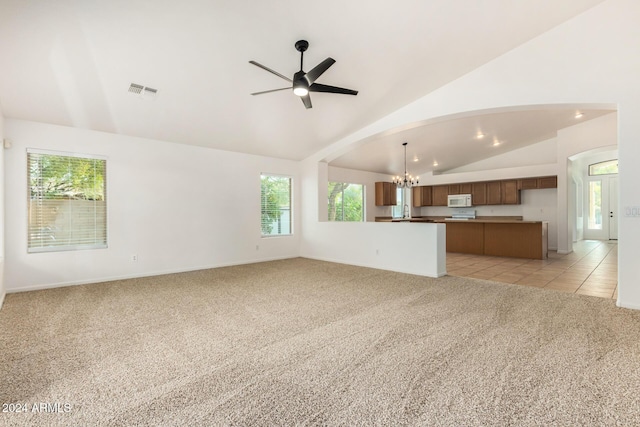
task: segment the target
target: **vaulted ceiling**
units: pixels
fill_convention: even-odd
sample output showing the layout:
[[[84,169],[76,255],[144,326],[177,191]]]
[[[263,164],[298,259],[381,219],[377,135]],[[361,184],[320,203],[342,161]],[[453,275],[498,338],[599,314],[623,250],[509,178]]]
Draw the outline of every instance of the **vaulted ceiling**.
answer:
[[[295,160],[304,158],[569,19],[603,0],[410,0],[395,2],[372,0],[305,2],[290,0],[250,1],[213,0],[157,1],[146,0],[2,0],[0,6],[0,101],[4,117],[21,119]],[[311,44],[305,55],[305,72],[329,56],[337,61],[317,82],[356,89],[358,96],[312,93],[313,109],[306,109],[296,95],[287,90],[252,97],[250,93],[287,86],[284,80],[248,63],[251,59],[290,77],[299,69],[299,55],[293,43],[304,38]],[[490,135],[500,133],[497,117],[478,117],[471,125]],[[540,113],[533,122],[547,135],[557,123],[565,123],[557,115]],[[515,149],[518,141],[532,142],[531,126],[522,126],[522,134],[515,128],[508,137]],[[368,170],[397,170],[393,164],[382,165],[380,158],[370,158]],[[354,154],[352,160],[342,159],[342,165],[361,168],[362,156]],[[385,140],[376,149],[392,146],[394,155],[400,150],[400,140]],[[429,139],[417,129],[410,135],[397,135],[418,142]],[[135,94],[128,91],[132,83],[158,90]],[[450,146],[446,133],[463,123],[452,123],[440,140],[443,147]],[[471,156],[465,162],[479,160]]]

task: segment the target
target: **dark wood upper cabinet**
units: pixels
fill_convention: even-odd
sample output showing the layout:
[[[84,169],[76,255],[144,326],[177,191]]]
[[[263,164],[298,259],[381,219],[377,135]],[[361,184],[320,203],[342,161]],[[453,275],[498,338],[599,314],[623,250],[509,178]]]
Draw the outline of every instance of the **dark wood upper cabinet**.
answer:
[[[547,176],[545,177],[537,177],[518,179],[518,185],[519,189],[523,190],[534,189],[557,188],[557,176]]]
[[[448,195],[472,194],[472,204],[476,206],[487,205],[520,204],[521,200],[520,190],[551,188],[557,188],[557,176],[547,176],[516,179],[499,180],[486,182],[476,182],[413,187],[413,206],[417,207],[424,206],[448,206]],[[378,192],[376,186],[376,203],[378,200]]]
[[[533,189],[537,189],[538,187],[538,178],[526,178],[524,179],[519,179],[518,182],[518,188],[522,190]]]
[[[501,181],[492,181],[486,183],[486,205],[497,205],[502,204]]]
[[[484,182],[475,182],[471,184],[472,202],[473,205],[487,205],[487,196],[486,198],[487,190],[487,184]]]
[[[432,206],[448,206],[449,185],[438,185],[432,187]]]
[[[546,177],[541,177],[537,178],[537,182],[538,186],[537,188],[543,189],[544,188],[557,188],[557,176],[550,176]]]
[[[417,186],[412,188],[412,203],[414,207],[428,206],[432,206],[432,190],[431,186]]]
[[[463,183],[459,184],[459,194],[471,194],[472,192],[472,183]]]
[[[518,188],[518,181],[514,179],[515,180],[504,180],[500,181],[501,197],[501,204],[520,204],[520,191]]]
[[[375,206],[392,206],[397,204],[396,191],[396,185],[390,182],[375,182]]]

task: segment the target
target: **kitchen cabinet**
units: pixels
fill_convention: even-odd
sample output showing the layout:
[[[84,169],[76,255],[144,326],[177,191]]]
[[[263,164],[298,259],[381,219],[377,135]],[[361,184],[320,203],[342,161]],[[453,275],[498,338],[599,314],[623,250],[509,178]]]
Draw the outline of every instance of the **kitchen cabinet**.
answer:
[[[438,185],[432,187],[432,206],[448,206],[449,185]]]
[[[472,203],[474,206],[481,205],[486,205],[487,203],[486,190],[487,186],[485,182],[475,182],[471,184],[471,187]]]
[[[471,194],[472,192],[472,183],[463,183],[459,184],[459,189],[460,193],[458,194]]]
[[[428,206],[432,206],[432,186],[417,186],[412,188],[412,203],[414,207]]]
[[[497,205],[502,204],[502,200],[501,181],[492,181],[486,183],[486,205]]]
[[[480,255],[484,254],[484,223],[466,222],[446,222],[446,251],[451,252],[473,254]]]
[[[544,221],[485,221],[472,220],[468,221],[446,221],[446,252],[453,252],[505,257],[536,259],[546,259],[548,255],[548,222]]]
[[[470,183],[462,183],[458,184],[449,184],[448,187],[448,195],[470,194],[471,192],[472,184]]]
[[[393,206],[397,204],[396,191],[396,184],[389,182],[375,182],[375,206]]]
[[[501,204],[520,204],[520,191],[518,188],[518,181],[514,179],[515,180],[504,180],[500,181],[501,200]]]
[[[546,177],[541,177],[537,178],[538,188],[542,189],[547,188],[557,188],[557,176],[550,176]]]
[[[527,178],[523,179],[519,179],[518,182],[518,186],[521,190],[536,189],[538,188],[538,178]]]
[[[522,190],[534,189],[557,188],[557,176],[548,176],[544,177],[537,177],[518,179],[518,187]]]
[[[520,224],[514,223],[496,223],[484,223],[484,255],[506,257],[526,258],[535,259],[546,259],[548,252],[548,222],[528,222]]]
[[[488,205],[521,204],[521,198],[520,190],[525,190],[551,188],[557,188],[557,176],[546,176],[544,177],[535,177],[515,179],[509,179],[485,182],[455,183],[457,184],[444,184],[433,186],[422,186],[420,192],[414,186],[414,206],[447,206],[447,195],[472,194],[472,204],[475,206]],[[430,190],[423,190],[423,188],[427,188]],[[429,191],[429,194],[423,192]]]

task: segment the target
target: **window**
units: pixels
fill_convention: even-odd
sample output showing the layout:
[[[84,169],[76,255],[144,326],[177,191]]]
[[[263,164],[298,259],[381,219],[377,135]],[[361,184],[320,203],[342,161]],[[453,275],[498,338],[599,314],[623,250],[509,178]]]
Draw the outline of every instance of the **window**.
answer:
[[[598,180],[589,181],[589,194],[588,198],[589,202],[588,223],[588,229],[598,230],[602,230],[602,181]]]
[[[405,196],[405,192],[403,188],[397,187],[396,190],[396,196],[397,204],[392,207],[392,216],[396,218],[402,218],[404,214]]]
[[[287,235],[292,235],[291,195],[292,179],[288,177],[261,174],[261,228],[262,236]]]
[[[36,252],[107,248],[106,164],[106,160],[72,154],[55,154],[28,149],[27,155],[29,182],[28,231],[28,252]]]
[[[364,186],[359,184],[328,182],[328,221],[364,221]]]
[[[614,174],[618,174],[618,159],[606,161],[589,165],[589,176],[601,175]]]

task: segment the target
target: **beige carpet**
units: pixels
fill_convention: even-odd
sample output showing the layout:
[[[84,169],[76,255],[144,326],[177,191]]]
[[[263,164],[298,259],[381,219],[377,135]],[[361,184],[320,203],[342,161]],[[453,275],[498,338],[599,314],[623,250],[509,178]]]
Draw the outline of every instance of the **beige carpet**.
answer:
[[[640,312],[616,308],[612,300],[456,277],[434,279],[297,258],[280,261],[155,277],[8,295],[0,315],[0,403],[27,404],[27,413],[0,413],[0,425],[132,426],[137,425],[344,425],[513,426],[640,425]],[[31,412],[38,403],[49,403],[44,407],[61,413]]]

